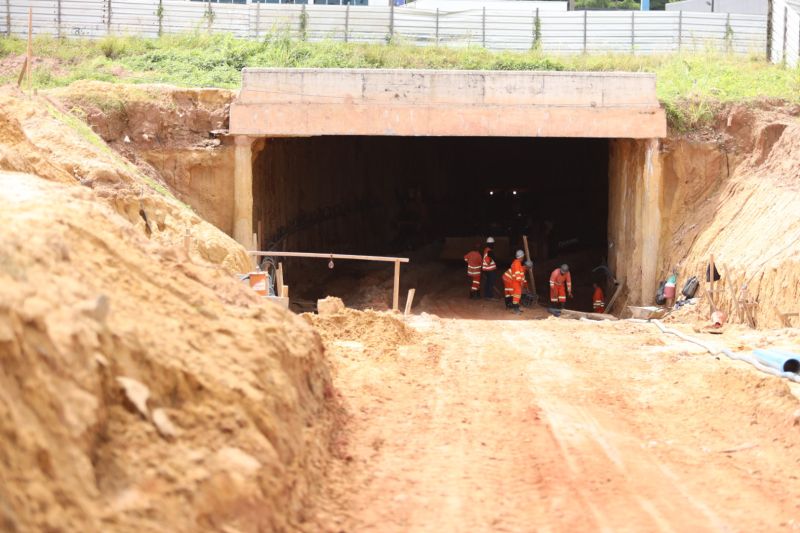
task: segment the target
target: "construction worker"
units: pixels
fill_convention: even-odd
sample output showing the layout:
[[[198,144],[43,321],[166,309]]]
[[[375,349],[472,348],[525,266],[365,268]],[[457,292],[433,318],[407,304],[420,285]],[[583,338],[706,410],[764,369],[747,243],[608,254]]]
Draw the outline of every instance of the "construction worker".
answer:
[[[478,243],[473,250],[467,253],[464,257],[464,259],[467,264],[467,274],[471,281],[470,290],[470,299],[480,299],[480,293],[481,277],[483,258],[481,254],[478,250],[480,249],[480,243]]]
[[[561,309],[563,309],[567,296],[572,299],[572,284],[568,264],[562,264],[560,267],[555,269],[551,274],[549,282],[550,286],[550,300],[552,304],[558,304]]]
[[[484,275],[484,297],[488,299],[493,298],[493,293],[495,282],[496,271],[497,267],[493,251],[495,243],[495,239],[489,236],[486,240],[486,244],[483,252],[482,263],[482,271]]]
[[[528,286],[526,278],[526,268],[532,268],[533,264],[531,260],[526,261],[523,267],[522,259],[525,253],[521,250],[518,250],[515,255],[515,259],[512,263],[511,267],[505,272],[503,276],[504,292],[506,307],[513,310],[516,314],[521,314],[520,303],[523,289],[527,290]]]
[[[601,287],[600,287],[596,281],[593,285],[594,290],[593,295],[593,311],[596,313],[601,313],[601,314],[605,312],[605,308],[604,293]]]

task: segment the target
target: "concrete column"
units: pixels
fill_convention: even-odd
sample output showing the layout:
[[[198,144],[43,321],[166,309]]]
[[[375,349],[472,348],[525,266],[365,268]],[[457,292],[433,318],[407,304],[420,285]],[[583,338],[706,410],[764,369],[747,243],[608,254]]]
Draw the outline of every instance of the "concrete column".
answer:
[[[660,141],[656,139],[649,139],[645,142],[644,166],[642,176],[642,187],[641,192],[642,212],[641,223],[639,227],[639,238],[640,248],[642,299],[646,305],[655,303],[655,294],[658,286],[657,273],[660,247],[661,223],[662,171],[660,153]]]
[[[248,249],[253,247],[253,199],[252,148],[253,138],[246,136],[237,135],[235,139],[234,197],[234,208],[233,235],[234,239]]]

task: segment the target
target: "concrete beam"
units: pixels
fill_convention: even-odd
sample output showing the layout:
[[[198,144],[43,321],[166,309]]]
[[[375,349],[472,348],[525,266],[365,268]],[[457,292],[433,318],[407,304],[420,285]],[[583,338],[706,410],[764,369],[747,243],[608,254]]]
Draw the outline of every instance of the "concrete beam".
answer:
[[[660,138],[666,136],[666,119],[656,97],[655,76],[650,74],[610,73],[401,70],[339,69],[244,69],[241,93],[231,107],[230,132],[234,134],[269,136],[357,135],[444,136],[582,137]]]

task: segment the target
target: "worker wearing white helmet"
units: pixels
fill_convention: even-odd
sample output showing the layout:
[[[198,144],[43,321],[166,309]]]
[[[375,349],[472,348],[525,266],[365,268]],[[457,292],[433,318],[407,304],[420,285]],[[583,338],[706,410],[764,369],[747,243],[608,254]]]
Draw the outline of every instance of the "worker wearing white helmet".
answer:
[[[556,304],[563,310],[567,297],[572,298],[572,286],[571,275],[567,264],[564,264],[560,267],[553,270],[550,277],[550,298],[551,304]]]
[[[495,239],[491,236],[486,239],[486,244],[483,252],[482,271],[484,275],[483,283],[485,288],[484,291],[484,297],[488,299],[493,298],[493,292],[495,285],[495,279],[497,266],[493,251],[495,243]]]
[[[523,290],[527,290],[528,286],[526,278],[526,268],[532,268],[533,264],[531,260],[525,261],[524,266],[522,260],[526,254],[521,250],[517,250],[515,254],[515,259],[512,263],[510,268],[504,273],[503,278],[506,307],[513,310],[517,314],[521,313],[520,302]]]

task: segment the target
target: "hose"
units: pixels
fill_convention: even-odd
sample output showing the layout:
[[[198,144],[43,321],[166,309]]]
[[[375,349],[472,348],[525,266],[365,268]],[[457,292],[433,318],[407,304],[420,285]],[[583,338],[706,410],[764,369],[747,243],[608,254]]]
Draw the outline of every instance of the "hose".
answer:
[[[726,347],[718,348],[712,346],[700,340],[688,336],[677,330],[667,328],[658,320],[649,321],[656,325],[661,332],[675,335],[684,340],[693,343],[702,347],[713,355],[723,354],[731,359],[745,362],[752,365],[757,369],[765,373],[778,377],[787,379],[796,383],[800,383],[800,375],[789,372],[783,372],[760,363],[757,358],[751,355],[743,354],[736,354]]]

